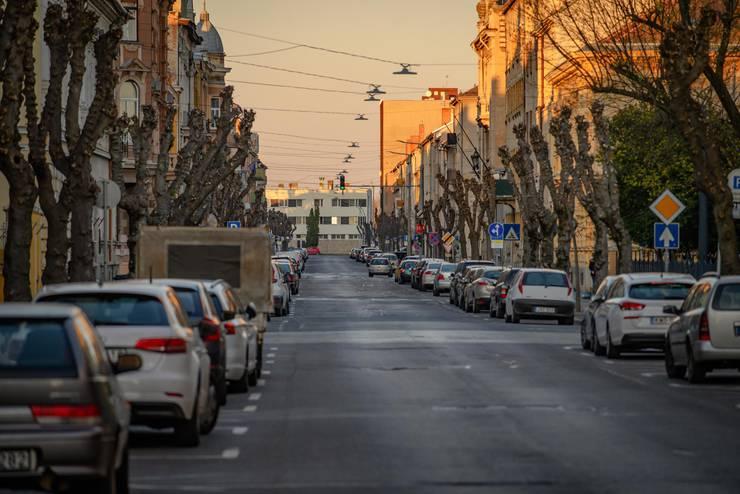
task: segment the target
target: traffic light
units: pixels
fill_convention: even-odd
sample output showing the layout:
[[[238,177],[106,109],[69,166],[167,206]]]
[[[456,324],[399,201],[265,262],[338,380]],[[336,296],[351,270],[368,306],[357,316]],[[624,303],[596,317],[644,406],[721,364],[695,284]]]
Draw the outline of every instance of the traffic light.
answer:
[[[346,187],[345,186],[345,177],[344,175],[340,175],[339,178],[339,186],[340,190],[344,191]]]

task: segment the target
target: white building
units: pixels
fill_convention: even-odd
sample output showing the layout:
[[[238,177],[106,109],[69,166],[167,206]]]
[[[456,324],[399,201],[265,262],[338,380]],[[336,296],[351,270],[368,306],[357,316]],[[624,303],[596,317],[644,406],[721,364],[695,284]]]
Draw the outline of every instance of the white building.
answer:
[[[297,225],[290,246],[305,246],[308,219],[311,209],[318,208],[320,213],[319,232],[319,247],[322,253],[347,253],[351,248],[363,244],[362,224],[372,221],[372,189],[354,188],[342,191],[323,188],[315,190],[308,189],[276,187],[268,189],[266,194],[269,208],[279,211],[287,215],[292,223]]]

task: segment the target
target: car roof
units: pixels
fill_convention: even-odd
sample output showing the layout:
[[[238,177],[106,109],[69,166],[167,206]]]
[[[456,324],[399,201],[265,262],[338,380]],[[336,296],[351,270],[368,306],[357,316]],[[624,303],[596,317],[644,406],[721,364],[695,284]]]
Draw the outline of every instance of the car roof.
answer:
[[[61,318],[70,318],[81,314],[81,310],[77,307],[73,305],[56,303],[41,304],[25,303],[4,303],[0,305],[0,318],[43,318],[45,319],[52,318],[56,319]]]
[[[649,272],[645,273],[634,273],[618,275],[626,281],[642,282],[643,281],[658,281],[662,280],[679,281],[688,281],[692,283],[696,281],[692,275],[683,273],[666,273]]]
[[[175,288],[187,288],[198,289],[204,287],[205,283],[201,280],[189,279],[167,278],[156,278],[151,281],[155,284],[158,284],[168,286]]]
[[[520,268],[519,267],[520,271],[527,272],[546,272],[564,274],[566,273],[562,270],[553,269],[547,268]]]
[[[116,282],[99,284],[87,282],[57,284],[55,285],[47,285],[38,296],[86,292],[117,293],[125,293],[154,296],[159,297],[165,297],[170,289],[168,286],[156,283],[150,283],[144,280],[130,280],[123,282]]]

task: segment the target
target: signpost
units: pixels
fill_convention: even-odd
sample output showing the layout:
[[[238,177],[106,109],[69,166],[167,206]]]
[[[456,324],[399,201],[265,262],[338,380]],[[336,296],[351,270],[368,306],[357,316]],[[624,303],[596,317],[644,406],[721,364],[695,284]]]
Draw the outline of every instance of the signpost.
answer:
[[[666,189],[650,206],[651,211],[663,222],[654,224],[654,248],[664,250],[664,271],[669,271],[669,251],[674,250],[679,248],[680,229],[678,224],[672,223],[684,210],[685,206],[670,190]]]
[[[730,173],[728,177],[729,185],[732,191],[733,195],[733,208],[732,215],[733,219],[740,219],[740,168],[737,168]]]
[[[504,241],[521,241],[521,224],[504,224]]]
[[[491,240],[491,247],[494,249],[503,249],[504,243],[504,225],[500,223],[491,223],[488,230]]]
[[[226,223],[226,227],[230,229],[240,229],[241,227],[241,221],[229,221],[227,222]]]
[[[434,246],[438,246],[440,243],[441,239],[439,233],[436,232],[432,232],[428,234],[428,237],[430,245]]]

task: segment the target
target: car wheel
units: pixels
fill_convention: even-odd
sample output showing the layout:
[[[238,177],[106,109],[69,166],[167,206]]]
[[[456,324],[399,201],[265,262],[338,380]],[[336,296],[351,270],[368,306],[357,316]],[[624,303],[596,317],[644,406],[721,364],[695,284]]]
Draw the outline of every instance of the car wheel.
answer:
[[[600,356],[604,356],[606,352],[605,347],[601,345],[601,344],[596,333],[595,326],[592,335],[592,347],[595,355]]]
[[[196,395],[194,403],[192,415],[190,419],[182,419],[175,424],[174,431],[175,440],[180,446],[187,447],[197,447],[200,442],[200,423],[198,402],[199,400],[199,395]]]
[[[256,365],[252,372],[248,372],[248,380],[249,386],[256,387],[258,383],[259,375],[259,370],[257,366]]]
[[[450,291],[449,298],[449,304],[452,305],[454,304],[454,300],[453,298],[452,291]]]
[[[582,349],[586,350],[590,350],[591,349],[591,345],[590,341],[586,338],[586,321],[585,319],[581,322],[580,327],[580,335],[581,345]]]
[[[570,326],[574,325],[574,318],[572,317],[565,319],[558,319],[558,324],[561,325],[570,325]]]
[[[116,490],[116,494],[129,494],[129,450],[127,445],[124,450],[121,464],[115,474]]]
[[[422,283],[419,284],[419,289],[421,292],[425,292],[426,290],[426,288],[424,284]]]
[[[218,402],[221,406],[226,405],[228,390],[228,383],[226,379],[225,370],[221,377],[216,383],[216,393],[218,400]]]
[[[389,279],[392,275],[392,273],[389,273],[388,275]]]
[[[696,384],[703,382],[706,376],[706,368],[700,363],[696,362],[691,345],[688,341],[686,344],[687,348],[687,358],[686,377],[689,383]]]
[[[511,322],[511,318],[505,308],[504,310],[504,319],[506,323],[510,323]]]
[[[440,295],[440,293],[435,289],[433,289],[433,296],[435,297],[439,297]]]
[[[204,417],[200,424],[200,433],[204,435],[210,434],[216,425],[220,411],[220,404],[218,400],[218,393],[215,386],[212,382],[209,388],[208,403],[205,417]]]
[[[682,379],[686,374],[686,366],[676,366],[674,358],[672,352],[671,346],[667,338],[664,350],[665,356],[665,366],[666,372],[669,378],[674,379]]]
[[[514,309],[512,309],[512,313],[511,322],[515,324],[519,324],[520,322],[520,318],[516,313]]]
[[[606,348],[606,357],[610,359],[618,359],[620,356],[620,350],[619,346],[618,346],[613,343],[609,328],[607,327],[606,335],[607,339]]]
[[[502,305],[498,303],[496,305],[496,318],[503,319],[505,315],[505,306]]]
[[[497,317],[497,313],[494,310],[494,305],[492,301],[490,304],[489,302],[489,317],[491,318],[495,318]]]
[[[372,278],[373,276],[373,274],[372,273],[368,273],[368,276]]]
[[[473,299],[472,304],[472,312],[475,313],[480,313],[480,307],[476,299]]]
[[[120,466],[116,469],[111,468],[110,473],[104,477],[95,477],[74,482],[70,492],[86,492],[100,494],[129,494],[129,461],[128,446],[124,450]]]

